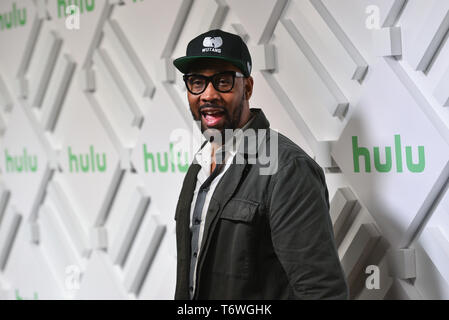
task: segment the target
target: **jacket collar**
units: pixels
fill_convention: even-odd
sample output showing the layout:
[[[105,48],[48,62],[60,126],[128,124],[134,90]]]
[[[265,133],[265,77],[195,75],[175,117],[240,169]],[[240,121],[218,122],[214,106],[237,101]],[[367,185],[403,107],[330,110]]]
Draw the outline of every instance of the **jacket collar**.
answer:
[[[268,129],[270,126],[270,124],[262,110],[259,108],[250,108],[251,112],[254,114],[254,118],[248,128],[257,129]]]
[[[266,139],[269,134],[269,130],[270,124],[262,110],[258,108],[250,108],[253,115],[251,123],[246,127],[246,131],[253,130],[253,134],[243,133],[243,131],[238,132],[240,142],[243,137],[245,137],[245,140],[243,144],[239,143],[239,148],[236,153],[238,157],[238,155],[243,156],[243,158],[248,159],[248,157],[258,157],[258,152],[260,149],[262,144]]]

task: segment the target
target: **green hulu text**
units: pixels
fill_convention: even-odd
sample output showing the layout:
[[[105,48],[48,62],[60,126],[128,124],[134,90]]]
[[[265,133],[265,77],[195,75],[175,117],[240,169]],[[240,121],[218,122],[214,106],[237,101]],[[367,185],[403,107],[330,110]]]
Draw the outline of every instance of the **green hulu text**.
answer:
[[[6,172],[10,173],[15,172],[19,173],[24,172],[36,172],[38,167],[38,161],[36,155],[28,155],[27,149],[24,147],[22,155],[11,155],[6,148],[4,151],[5,155],[5,164]]]
[[[26,8],[21,9],[17,9],[16,3],[12,3],[12,9],[8,12],[6,12],[0,13],[0,30],[2,31],[5,29],[9,29],[18,27],[23,26],[26,24],[27,19],[27,15]]]
[[[17,289],[15,290],[16,300],[31,300],[33,299],[28,299],[23,297],[19,295],[19,290]],[[38,300],[38,293],[36,292],[34,292],[34,300]]]
[[[95,6],[95,0],[57,0],[58,2],[58,18],[65,17],[68,15],[66,9],[68,6],[72,6],[72,5],[77,7],[79,11],[79,13],[89,12],[94,10]],[[75,12],[70,13],[74,15]]]
[[[167,171],[175,172],[177,167],[179,172],[187,172],[189,167],[188,156],[187,152],[184,153],[184,163],[182,163],[181,156],[181,152],[177,152],[176,163],[175,162],[174,152],[172,142],[169,145],[169,152],[157,152],[156,156],[152,153],[147,151],[147,145],[143,143],[143,152],[145,172],[148,172],[151,164],[151,171],[156,173],[156,162],[157,164],[157,170],[160,172],[169,172]]]
[[[371,172],[371,155],[368,148],[358,146],[358,139],[357,135],[352,137],[353,160],[355,172],[360,172],[360,157],[365,160],[365,172],[367,173]],[[409,171],[415,173],[423,172],[425,168],[425,153],[424,146],[418,146],[418,163],[413,163],[412,148],[411,146],[406,146],[405,149],[406,161],[406,165]],[[385,149],[385,163],[381,163],[380,156],[379,147],[373,147],[374,159],[374,167],[379,172],[391,172],[393,163],[392,154],[392,147],[388,146]],[[400,173],[403,172],[403,164],[401,140],[400,135],[394,135],[394,144],[396,171]]]
[[[74,154],[71,147],[68,147],[68,151],[69,171],[72,172],[104,172],[106,169],[106,154],[104,153],[100,154],[95,152],[94,147],[92,144],[89,148],[89,153],[81,154]]]

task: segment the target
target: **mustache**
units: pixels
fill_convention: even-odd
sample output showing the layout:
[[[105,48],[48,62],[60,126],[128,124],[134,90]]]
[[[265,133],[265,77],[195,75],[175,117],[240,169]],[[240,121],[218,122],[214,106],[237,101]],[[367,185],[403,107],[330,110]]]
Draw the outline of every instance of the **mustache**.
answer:
[[[210,108],[219,109],[223,112],[227,114],[227,112],[226,108],[220,105],[214,104],[204,104],[200,106],[198,110],[200,114],[206,108]]]

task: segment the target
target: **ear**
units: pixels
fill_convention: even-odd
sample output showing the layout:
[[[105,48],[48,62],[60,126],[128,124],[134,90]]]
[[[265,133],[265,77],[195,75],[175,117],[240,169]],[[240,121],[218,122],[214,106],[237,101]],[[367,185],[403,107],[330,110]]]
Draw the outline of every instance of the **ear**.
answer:
[[[246,78],[245,77],[244,88],[245,99],[248,100],[251,98],[253,90],[254,81],[252,76],[248,76],[250,77]]]

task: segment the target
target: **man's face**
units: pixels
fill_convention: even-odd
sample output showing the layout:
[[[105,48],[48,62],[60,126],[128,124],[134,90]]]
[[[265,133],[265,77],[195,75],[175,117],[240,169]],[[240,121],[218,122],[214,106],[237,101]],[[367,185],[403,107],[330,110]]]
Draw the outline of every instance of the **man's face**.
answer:
[[[236,129],[241,125],[243,108],[247,106],[248,84],[245,82],[249,79],[235,77],[233,89],[229,92],[223,93],[216,90],[211,82],[207,86],[205,90],[201,94],[195,95],[187,91],[190,108],[193,117],[195,121],[201,121],[201,131],[203,132],[208,129],[215,129],[219,131],[223,134],[225,129]],[[196,64],[189,72],[206,76],[211,76],[218,73],[226,71],[234,71],[241,72],[239,69],[230,63],[223,61],[211,59],[205,59]]]

